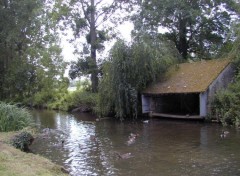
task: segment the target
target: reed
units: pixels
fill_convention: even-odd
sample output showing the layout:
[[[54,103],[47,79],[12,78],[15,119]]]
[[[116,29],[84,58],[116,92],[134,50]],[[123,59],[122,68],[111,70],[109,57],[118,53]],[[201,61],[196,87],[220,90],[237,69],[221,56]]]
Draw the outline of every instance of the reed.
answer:
[[[31,125],[32,121],[31,114],[24,108],[20,108],[15,105],[5,104],[7,103],[0,102],[0,132],[16,131],[24,128]]]

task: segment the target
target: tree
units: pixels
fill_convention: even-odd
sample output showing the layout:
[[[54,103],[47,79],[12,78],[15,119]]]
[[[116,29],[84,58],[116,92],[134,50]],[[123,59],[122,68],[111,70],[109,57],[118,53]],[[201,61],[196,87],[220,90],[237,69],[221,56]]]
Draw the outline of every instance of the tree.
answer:
[[[238,129],[240,126],[240,113],[239,109],[240,101],[240,93],[239,95],[240,89],[240,52],[239,54],[240,46],[240,25],[239,23],[232,25],[233,36],[235,36],[235,39],[230,50],[228,53],[227,57],[231,58],[233,60],[235,69],[235,75],[234,82],[233,82],[224,90],[218,91],[215,96],[211,106],[213,107],[211,110],[211,118],[214,118],[218,120],[223,124],[221,125],[233,125],[237,127]],[[238,12],[240,12],[240,6],[237,7]]]
[[[100,52],[105,49],[103,43],[111,38],[108,35],[113,31],[113,27],[109,24],[114,21],[117,22],[117,18],[114,15],[120,7],[122,0],[116,0],[110,3],[104,0],[70,0],[69,4],[61,5],[57,4],[60,9],[64,9],[68,8],[68,12],[64,16],[68,16],[68,22],[71,26],[74,32],[75,38],[79,38],[84,35],[86,39],[86,43],[84,43],[82,49],[80,58],[77,62],[73,62],[71,67],[70,74],[70,78],[75,78],[78,76],[91,74],[92,92],[97,92],[98,86],[98,75],[99,73],[97,57],[97,52]],[[80,48],[77,48],[79,53]]]
[[[33,21],[35,21],[34,16],[37,17],[36,9],[40,8],[41,4],[39,1],[31,2],[33,1],[9,1],[5,0],[0,2],[0,12],[1,16],[0,25],[0,56],[1,60],[0,69],[0,94],[0,99],[5,98],[12,95],[7,91],[10,89],[8,83],[13,77],[10,76],[11,70],[17,73],[17,69],[24,69],[19,67],[21,64],[24,68],[26,65],[21,63],[25,63],[27,59],[24,54],[32,36]],[[20,86],[15,81],[16,87]],[[22,3],[26,3],[23,7]],[[34,17],[32,19],[31,20],[30,16]],[[14,68],[14,65],[19,66]],[[21,79],[22,83],[25,82]]]
[[[35,86],[30,89],[35,92],[32,93],[34,93],[32,97],[29,97],[30,102],[31,102],[36,105],[41,106],[55,101],[59,98],[57,97],[59,93],[66,93],[68,86],[69,83],[68,78],[64,77],[65,68],[68,64],[63,61],[63,59],[60,54],[61,54],[61,49],[57,46],[53,45],[48,48],[45,48],[42,54],[43,54],[38,64],[35,68],[36,74],[36,82]]]
[[[228,41],[230,25],[233,19],[237,19],[236,14],[236,5],[234,0],[194,0],[184,0],[180,1],[170,0],[150,0],[146,1],[139,1],[140,8],[138,12],[132,19],[134,22],[136,31],[146,30],[150,33],[159,33],[159,28],[164,28],[167,32],[161,35],[174,42],[177,49],[184,59],[191,58],[210,58],[217,54],[218,50]]]
[[[122,120],[127,117],[132,117],[136,118],[138,113],[139,97],[139,92],[143,90],[148,84],[158,79],[161,77],[170,65],[174,64],[178,55],[174,47],[171,47],[171,44],[165,41],[160,40],[156,37],[152,37],[144,35],[139,38],[132,45],[128,46],[125,42],[121,40],[117,41],[111,50],[110,58],[104,65],[103,73],[103,77],[101,81],[99,93],[99,108],[100,114],[106,114],[110,112],[114,113],[116,116]]]
[[[29,0],[7,1],[0,1],[0,63],[0,100],[18,101],[22,102],[33,98],[35,94],[43,89],[42,83],[46,81],[42,78],[47,76],[52,84],[47,86],[53,90],[56,88],[50,85],[62,80],[64,71],[65,64],[61,56],[61,50],[59,47],[59,43],[51,16],[52,14],[49,10],[47,2],[40,0],[33,1]]]

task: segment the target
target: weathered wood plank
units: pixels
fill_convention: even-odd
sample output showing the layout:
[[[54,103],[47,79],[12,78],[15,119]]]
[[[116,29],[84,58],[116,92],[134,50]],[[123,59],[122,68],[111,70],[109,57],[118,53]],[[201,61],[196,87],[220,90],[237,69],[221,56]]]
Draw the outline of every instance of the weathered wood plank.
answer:
[[[195,120],[199,119],[203,119],[203,117],[196,115],[192,116],[188,115],[179,115],[171,114],[157,113],[151,113],[151,115],[149,116],[156,117],[160,117],[169,118],[184,119],[197,119]]]

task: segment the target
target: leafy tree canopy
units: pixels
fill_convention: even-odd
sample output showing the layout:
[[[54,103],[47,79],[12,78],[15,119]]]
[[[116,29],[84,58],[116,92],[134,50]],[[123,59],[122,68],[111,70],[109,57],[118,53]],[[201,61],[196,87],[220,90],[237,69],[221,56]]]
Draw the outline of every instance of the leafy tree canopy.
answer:
[[[102,0],[73,0],[65,1],[59,0],[56,6],[60,9],[57,18],[61,20],[66,25],[70,26],[73,31],[75,38],[76,50],[75,54],[79,54],[79,58],[77,62],[72,62],[71,66],[70,75],[71,78],[75,78],[79,76],[86,75],[91,75],[92,91],[96,93],[98,86],[98,78],[99,70],[98,66],[99,60],[103,59],[96,55],[99,54],[105,49],[104,43],[115,36],[115,31],[114,27],[119,21],[121,15],[119,15],[119,9],[123,8],[122,3],[125,1],[119,0],[110,1]],[[82,45],[79,46],[78,42],[81,37],[85,37],[84,43],[81,39]]]
[[[225,46],[229,42],[231,42],[229,33],[231,24],[233,21],[238,19],[238,14],[236,8],[239,5],[233,0],[182,0],[178,1],[172,0],[149,0],[145,1],[138,1],[139,9],[132,19],[135,24],[135,33],[142,31],[147,31],[149,34],[154,33],[159,33],[159,29],[165,29],[167,32],[161,35],[174,42],[177,49],[184,59],[191,58],[211,58],[217,54],[221,47]]]
[[[4,100],[17,101],[23,102],[24,99],[33,99],[37,92],[41,91],[45,86],[52,90],[60,86],[52,86],[64,79],[63,76],[65,65],[61,56],[61,50],[59,46],[59,41],[57,37],[57,32],[53,25],[51,9],[47,1],[38,0],[34,1],[28,0],[11,0],[13,1],[4,0],[0,2],[0,99]],[[49,81],[45,80],[49,79]]]

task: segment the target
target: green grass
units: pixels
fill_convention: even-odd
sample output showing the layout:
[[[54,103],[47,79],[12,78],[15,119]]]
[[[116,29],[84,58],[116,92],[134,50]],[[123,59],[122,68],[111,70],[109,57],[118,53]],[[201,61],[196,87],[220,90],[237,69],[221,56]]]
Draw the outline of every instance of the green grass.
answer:
[[[57,165],[56,165],[47,159],[40,156],[29,153],[25,153],[12,147],[7,145],[7,144],[0,143],[0,150],[1,148],[0,157],[0,175],[3,176],[63,176],[68,175],[63,173],[62,174],[61,167]]]
[[[21,130],[22,129],[30,125],[31,125],[32,122],[30,113],[24,108],[20,108],[14,105],[7,104],[2,102],[0,102],[0,132],[4,132]]]
[[[19,134],[23,131],[27,131],[33,133],[34,129],[30,129],[26,128],[20,131],[4,132],[0,132],[0,176],[65,176],[68,174],[64,174],[61,170],[62,167],[53,163],[49,160],[41,156],[30,153],[26,153],[19,150],[10,145],[11,141],[14,137],[15,136]]]

